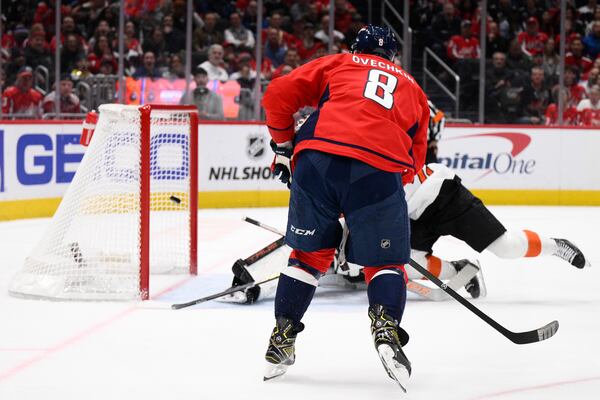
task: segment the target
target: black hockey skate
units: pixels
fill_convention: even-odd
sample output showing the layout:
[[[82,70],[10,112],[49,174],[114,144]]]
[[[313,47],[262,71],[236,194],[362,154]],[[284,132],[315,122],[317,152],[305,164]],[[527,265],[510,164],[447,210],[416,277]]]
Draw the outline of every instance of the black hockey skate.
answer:
[[[295,324],[293,321],[286,318],[281,317],[276,320],[276,325],[271,335],[268,348],[265,357],[267,364],[264,375],[264,381],[275,378],[284,374],[289,366],[294,364],[295,360],[295,341],[298,333],[305,329],[302,323]]]
[[[591,266],[589,262],[585,258],[585,257],[578,247],[566,239],[552,238],[556,243],[557,249],[553,255],[554,255],[568,262],[572,265],[580,269]]]
[[[477,274],[464,285],[465,289],[471,296],[473,298],[485,297],[487,295],[487,291],[480,265],[478,261],[476,260],[460,259],[462,260],[452,261],[451,263],[458,273],[467,266],[471,266],[477,270]]]
[[[369,308],[369,316],[371,320],[371,331],[373,338],[375,347],[386,371],[391,378],[396,381],[404,392],[406,392],[407,383],[411,373],[411,364],[402,350],[402,346],[408,342],[409,336],[403,329],[398,326],[398,322],[388,315],[381,305],[376,305]]]

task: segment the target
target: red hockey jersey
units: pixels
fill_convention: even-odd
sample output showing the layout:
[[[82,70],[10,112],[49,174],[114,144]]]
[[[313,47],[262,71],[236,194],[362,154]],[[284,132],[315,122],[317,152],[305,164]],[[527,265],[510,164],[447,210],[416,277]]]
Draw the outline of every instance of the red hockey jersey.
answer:
[[[384,59],[374,55],[345,53],[319,58],[296,69],[287,75],[273,80],[268,87],[263,99],[267,123],[273,140],[278,143],[295,140],[295,154],[307,148],[357,159],[382,170],[405,173],[405,182],[412,179],[416,170],[421,169],[425,159],[429,110],[426,96],[412,77],[399,67]],[[293,114],[305,105],[318,107],[295,135]]]
[[[42,99],[42,95],[34,89],[30,89],[24,92],[15,86],[10,86],[4,91],[2,109],[4,113],[10,113],[26,115],[35,118],[41,117],[41,112],[40,107]]]

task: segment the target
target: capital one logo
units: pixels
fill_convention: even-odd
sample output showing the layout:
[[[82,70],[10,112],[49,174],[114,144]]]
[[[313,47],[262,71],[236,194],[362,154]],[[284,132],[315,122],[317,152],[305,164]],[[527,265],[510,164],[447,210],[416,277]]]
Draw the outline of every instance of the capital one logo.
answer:
[[[439,157],[439,162],[450,168],[457,170],[480,170],[483,172],[474,181],[480,180],[492,173],[503,175],[511,174],[516,175],[529,175],[533,173],[535,168],[536,163],[536,159],[526,159],[518,156],[531,144],[531,138],[528,134],[516,132],[493,132],[491,133],[483,133],[463,135],[446,139],[444,141],[450,141],[467,139],[471,140],[493,138],[499,138],[507,141],[510,146],[510,151],[497,151],[494,145],[489,145],[489,152],[475,154],[468,152],[455,152],[453,156],[447,157]]]

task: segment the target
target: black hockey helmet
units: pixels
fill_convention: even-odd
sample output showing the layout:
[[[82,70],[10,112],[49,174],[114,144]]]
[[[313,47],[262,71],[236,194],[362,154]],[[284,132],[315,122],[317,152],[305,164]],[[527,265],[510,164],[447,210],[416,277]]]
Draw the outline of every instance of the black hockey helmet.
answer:
[[[393,32],[386,26],[382,27],[370,24],[368,24],[359,31],[354,42],[351,47],[352,53],[361,53],[377,55],[392,61],[397,52],[397,41]]]

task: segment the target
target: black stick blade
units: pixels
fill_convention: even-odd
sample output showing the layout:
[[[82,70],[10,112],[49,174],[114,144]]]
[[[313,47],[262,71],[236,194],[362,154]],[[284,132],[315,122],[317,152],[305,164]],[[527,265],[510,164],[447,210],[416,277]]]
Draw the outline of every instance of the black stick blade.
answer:
[[[559,328],[559,324],[556,320],[538,329],[526,332],[515,333],[511,332],[511,335],[508,336],[510,340],[516,344],[526,344],[543,341],[548,339],[555,335]]]

